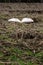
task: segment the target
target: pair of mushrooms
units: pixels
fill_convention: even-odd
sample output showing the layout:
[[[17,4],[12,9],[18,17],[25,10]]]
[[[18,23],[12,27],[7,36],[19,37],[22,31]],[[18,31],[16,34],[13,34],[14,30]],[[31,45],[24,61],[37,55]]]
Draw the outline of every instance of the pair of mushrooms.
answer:
[[[12,18],[7,21],[11,22],[9,21],[14,22],[25,23],[30,23],[34,22],[33,19],[29,18],[24,18],[21,20],[20,20],[17,18]]]

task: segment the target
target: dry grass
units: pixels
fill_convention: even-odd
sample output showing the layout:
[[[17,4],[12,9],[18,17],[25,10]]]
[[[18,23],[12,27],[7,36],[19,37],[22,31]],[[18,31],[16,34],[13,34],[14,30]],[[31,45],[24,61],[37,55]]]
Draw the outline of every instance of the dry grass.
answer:
[[[41,5],[39,4],[38,3],[36,7],[36,4],[27,4],[29,3],[25,4],[24,2],[23,6],[24,5],[23,7],[21,2],[21,4],[16,4],[18,3],[14,4],[10,4],[6,5],[8,4],[3,5],[5,4],[0,4],[0,65],[43,65],[43,11],[42,13],[43,9],[42,5],[43,5],[42,3]],[[10,18],[12,17],[16,17],[22,19],[24,17],[30,17],[34,19],[34,23],[27,24],[23,23],[23,24],[11,22],[6,21]],[[38,10],[34,12],[35,13],[30,12],[34,10]],[[40,11],[41,9],[41,13],[38,13],[38,11]],[[38,6],[40,5],[40,7]]]

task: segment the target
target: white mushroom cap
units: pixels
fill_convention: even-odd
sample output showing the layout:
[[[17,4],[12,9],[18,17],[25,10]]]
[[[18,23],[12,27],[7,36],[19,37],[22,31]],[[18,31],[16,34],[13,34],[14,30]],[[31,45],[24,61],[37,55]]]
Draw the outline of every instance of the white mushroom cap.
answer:
[[[20,22],[20,20],[16,18],[12,18],[7,21],[19,22]]]
[[[23,17],[22,22],[29,22],[27,23],[31,22],[35,22],[30,18],[24,18]]]

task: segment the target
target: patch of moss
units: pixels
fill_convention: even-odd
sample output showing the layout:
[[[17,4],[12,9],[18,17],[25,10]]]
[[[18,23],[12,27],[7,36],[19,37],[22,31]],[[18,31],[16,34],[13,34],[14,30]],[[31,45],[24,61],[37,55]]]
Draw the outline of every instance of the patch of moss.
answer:
[[[40,52],[36,54],[35,55],[37,59],[38,57],[38,62],[39,62],[43,63],[43,51],[41,52]]]
[[[3,54],[0,50],[0,57],[3,57]]]
[[[6,65],[4,63],[0,63],[0,65]]]
[[[39,65],[36,63],[34,63],[30,61],[26,63],[28,64],[26,65]]]

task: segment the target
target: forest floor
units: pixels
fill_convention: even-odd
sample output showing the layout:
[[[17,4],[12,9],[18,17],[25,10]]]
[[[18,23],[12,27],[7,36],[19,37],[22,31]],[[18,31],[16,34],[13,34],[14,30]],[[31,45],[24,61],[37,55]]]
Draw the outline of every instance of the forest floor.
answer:
[[[24,3],[8,3],[10,4],[6,3],[0,3],[0,65],[43,65],[43,3],[41,4],[39,3],[35,4],[34,2],[34,4],[30,3],[32,4],[26,3],[28,4]],[[20,20],[24,17],[31,17],[34,21],[34,23],[28,23],[30,24],[24,23],[21,24],[21,23],[8,22],[8,19],[13,17],[16,17],[20,19]]]

